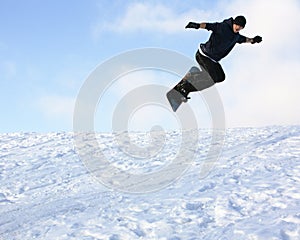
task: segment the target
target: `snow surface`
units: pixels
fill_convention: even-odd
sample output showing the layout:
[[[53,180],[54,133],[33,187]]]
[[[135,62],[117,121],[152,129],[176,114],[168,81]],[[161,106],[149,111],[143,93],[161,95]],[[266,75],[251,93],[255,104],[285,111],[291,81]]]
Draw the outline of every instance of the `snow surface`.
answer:
[[[181,178],[167,187],[155,192],[144,194],[132,194],[119,192],[105,187],[88,172],[75,151],[72,133],[51,133],[47,134],[27,133],[17,133],[1,134],[0,157],[0,239],[6,240],[17,239],[107,239],[111,240],[124,239],[167,239],[171,240],[188,239],[284,239],[300,239],[300,126],[274,126],[261,128],[239,128],[227,130],[225,142],[221,156],[205,179],[199,178],[205,150],[210,143],[207,131],[199,130],[199,145],[193,147],[197,157]],[[100,136],[107,149],[117,150],[111,137],[106,133]],[[171,158],[178,147],[175,141],[169,141],[169,154],[165,156]],[[118,166],[126,168],[130,161],[118,158]],[[144,160],[139,165],[154,167]],[[153,163],[159,165],[164,158],[160,157]],[[174,132],[170,135],[175,139],[180,133]],[[144,143],[138,135],[137,142]]]

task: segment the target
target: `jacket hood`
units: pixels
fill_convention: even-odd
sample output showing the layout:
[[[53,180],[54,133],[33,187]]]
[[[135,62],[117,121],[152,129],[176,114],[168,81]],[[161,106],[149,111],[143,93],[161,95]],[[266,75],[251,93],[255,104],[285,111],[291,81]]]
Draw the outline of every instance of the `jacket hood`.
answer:
[[[231,18],[227,19],[226,18],[223,22],[233,31],[233,24],[234,20],[231,16]]]
[[[226,19],[222,22],[226,23],[231,29],[233,26],[233,18],[232,17],[228,19]]]

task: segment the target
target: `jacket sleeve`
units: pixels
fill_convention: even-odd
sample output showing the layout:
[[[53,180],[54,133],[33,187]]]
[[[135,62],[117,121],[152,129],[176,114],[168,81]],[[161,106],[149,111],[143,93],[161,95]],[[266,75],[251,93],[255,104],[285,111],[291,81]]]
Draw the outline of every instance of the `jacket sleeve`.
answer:
[[[219,23],[206,23],[206,25],[205,29],[207,29],[209,31],[216,31]]]
[[[242,35],[239,35],[239,37],[237,43],[242,44],[240,43],[245,43],[246,41],[246,37]]]

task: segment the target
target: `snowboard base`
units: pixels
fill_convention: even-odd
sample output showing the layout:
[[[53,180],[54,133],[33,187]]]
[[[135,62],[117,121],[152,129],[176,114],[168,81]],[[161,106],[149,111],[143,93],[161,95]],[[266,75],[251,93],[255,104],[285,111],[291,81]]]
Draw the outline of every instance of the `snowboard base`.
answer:
[[[183,102],[188,102],[186,101],[190,98],[186,98],[175,89],[174,88],[170,90],[166,95],[169,102],[174,112],[176,112],[179,107]]]

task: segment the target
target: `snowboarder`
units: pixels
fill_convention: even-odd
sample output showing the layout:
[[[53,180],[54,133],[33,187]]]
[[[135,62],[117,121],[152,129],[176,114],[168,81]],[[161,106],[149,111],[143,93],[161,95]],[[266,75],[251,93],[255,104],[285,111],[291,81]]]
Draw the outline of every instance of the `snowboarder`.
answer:
[[[189,22],[185,28],[204,29],[212,32],[207,42],[200,44],[195,57],[200,66],[202,71],[195,67],[192,68],[184,77],[169,93],[168,98],[175,112],[181,103],[175,108],[170,100],[172,96],[170,92],[175,90],[182,95],[182,102],[187,102],[189,92],[200,91],[225,80],[225,74],[219,61],[229,54],[230,51],[232,50],[236,43],[251,43],[253,44],[262,42],[262,37],[256,36],[253,38],[246,37],[238,33],[246,26],[246,20],[244,16],[238,16],[234,19],[232,18],[226,19],[222,22],[210,23],[201,23]]]

